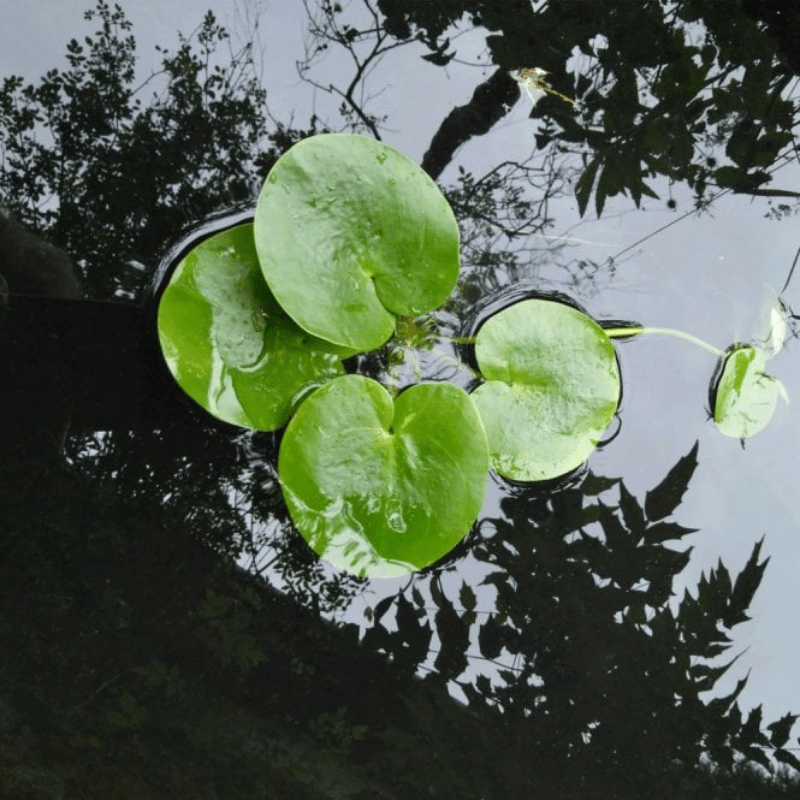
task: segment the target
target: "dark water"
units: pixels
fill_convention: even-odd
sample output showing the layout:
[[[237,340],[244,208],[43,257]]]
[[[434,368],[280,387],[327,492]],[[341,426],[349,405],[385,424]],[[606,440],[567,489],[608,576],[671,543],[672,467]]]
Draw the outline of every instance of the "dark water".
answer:
[[[186,164],[183,153],[211,153],[214,143],[190,138],[201,126],[188,114],[176,121],[111,133],[100,126],[76,144],[62,137],[52,151],[86,167],[43,211],[9,155],[0,164],[0,205],[27,227],[0,224],[0,373],[0,592],[0,797],[69,798],[657,797],[759,796],[792,797],[791,774],[756,790],[751,773],[725,773],[732,759],[764,764],[790,762],[800,740],[787,715],[797,710],[799,505],[795,453],[800,427],[794,408],[780,400],[771,423],[744,444],[717,431],[706,406],[716,357],[684,341],[655,335],[614,342],[623,382],[622,402],[598,450],[572,475],[542,484],[520,484],[490,474],[483,511],[460,545],[433,566],[402,578],[367,580],[339,571],[316,556],[290,522],[276,463],[283,432],[253,432],[220,422],[183,394],[164,364],[155,329],[158,298],[176,263],[203,238],[251,218],[258,186],[277,155],[300,137],[326,130],[318,121],[268,123],[261,157],[225,185],[209,164]],[[763,286],[782,291],[800,240],[789,199],[724,192],[699,215],[682,175],[648,177],[661,199],[612,197],[596,220],[593,197],[581,221],[573,192],[580,158],[541,209],[542,185],[531,179],[524,209],[501,195],[520,178],[506,172],[477,209],[464,199],[478,190],[458,183],[457,164],[478,176],[530,152],[536,125],[514,83],[454,69],[452,98],[430,86],[422,104],[397,110],[409,129],[382,133],[388,144],[414,150],[414,112],[465,134],[452,160],[435,138],[424,161],[457,212],[462,234],[462,274],[453,302],[436,313],[437,348],[410,353],[396,376],[399,389],[426,379],[475,386],[469,347],[452,344],[510,303],[545,294],[572,304],[605,326],[625,320],[689,332],[721,349],[763,334]],[[800,395],[796,319],[789,318],[786,345],[767,365],[793,400]],[[508,103],[476,101],[480,121],[448,116],[483,80]],[[385,351],[349,359],[345,369],[389,382]],[[484,223],[494,213],[507,229],[524,211],[532,228],[510,237]],[[785,58],[772,18],[767,37],[758,58]],[[426,83],[415,54],[404,63],[407,84]],[[567,54],[578,18],[565,7],[561,27]],[[9,154],[13,116],[5,105],[0,142]],[[789,163],[773,184],[796,188],[798,169]],[[134,187],[118,205],[102,183]],[[178,144],[157,138],[172,125],[185,125]],[[622,40],[613,14],[606,20],[611,49]],[[791,280],[782,297],[800,309],[797,284]],[[549,64],[554,84],[569,93],[569,81]],[[723,25],[707,3],[708,25]]]

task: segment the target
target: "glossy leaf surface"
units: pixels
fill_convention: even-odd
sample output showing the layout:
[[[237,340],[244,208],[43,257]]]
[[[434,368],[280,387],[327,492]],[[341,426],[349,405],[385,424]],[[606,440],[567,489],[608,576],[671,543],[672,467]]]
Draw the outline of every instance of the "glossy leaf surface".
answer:
[[[421,383],[400,394],[394,402],[388,392],[373,379],[350,374],[327,383],[305,400],[287,427],[280,449],[278,470],[284,497],[295,525],[315,552],[338,568],[365,577],[386,577],[406,574],[429,565],[449,552],[467,533],[482,507],[489,465],[488,450],[484,429],[469,396],[460,388],[448,383]]]
[[[727,436],[744,439],[754,435],[763,429],[772,418],[779,394],[788,403],[788,395],[781,381],[765,372],[766,361],[769,354],[760,347],[744,346],[727,353],[717,387],[714,414],[714,420],[721,432]]]
[[[212,236],[190,251],[177,267],[160,301],[158,313],[158,335],[167,366],[182,389],[203,408],[224,422],[264,431],[275,430],[285,425],[299,398],[322,381],[343,374],[341,358],[353,353],[307,334],[285,315],[273,297],[262,276],[255,250],[252,224],[244,224]]]
[[[594,449],[616,411],[620,390],[620,378],[613,345],[600,326],[583,313],[569,306],[549,300],[533,299],[514,304],[489,319],[478,331],[475,351],[480,372],[486,380],[472,394],[487,432],[493,468],[502,476],[519,481],[538,481],[552,479],[568,472],[582,464]]]
[[[391,147],[365,136],[349,134],[324,134],[302,140],[287,151],[273,167],[258,199],[255,221],[256,246],[264,275],[278,302],[301,327],[322,339],[359,350],[377,349],[393,334],[396,315],[415,316],[441,306],[455,286],[459,268],[459,231],[452,209],[433,181],[417,164]]]

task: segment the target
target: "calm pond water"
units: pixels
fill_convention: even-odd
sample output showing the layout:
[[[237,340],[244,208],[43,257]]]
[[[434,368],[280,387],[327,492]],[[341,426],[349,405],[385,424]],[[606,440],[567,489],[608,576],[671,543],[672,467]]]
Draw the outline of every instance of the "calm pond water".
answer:
[[[37,58],[9,44],[0,58],[4,83],[0,97],[0,587],[0,797],[61,798],[672,797],[797,797],[798,713],[800,484],[794,464],[800,435],[799,277],[792,270],[800,242],[796,220],[800,175],[793,149],[796,68],[781,31],[800,23],[793,13],[753,8],[727,12],[710,0],[675,15],[658,3],[642,18],[639,4],[539,4],[464,3],[458,19],[443,18],[427,3],[285,3],[278,9],[247,2],[215,9],[216,21],[191,3],[159,29],[148,3],[96,7],[92,18],[43,28]],[[343,368],[397,391],[427,380],[473,390],[480,381],[468,345],[455,344],[511,303],[542,295],[570,302],[607,329],[636,325],[688,333],[717,349],[753,342],[765,353],[770,327],[786,325],[785,338],[764,368],[786,388],[764,430],[745,440],[725,435],[714,422],[709,389],[719,358],[685,339],[653,334],[613,339],[623,387],[619,406],[599,446],[576,471],[538,484],[488,474],[484,505],[460,544],[430,567],[394,578],[358,578],[320,559],[293,525],[278,475],[282,431],[252,431],[216,419],[178,387],[159,346],[157,315],[161,293],[188,252],[218,232],[252,220],[261,183],[279,156],[299,140],[329,131],[376,136],[423,166],[449,200],[460,228],[460,278],[449,302],[421,323],[414,343],[345,358]],[[405,40],[370,72],[376,23],[382,48]],[[589,194],[581,197],[581,178],[596,157],[603,161]],[[509,72],[539,64],[547,73],[522,85]],[[647,31],[647,53],[631,41],[628,30]],[[630,152],[652,192],[637,188]],[[20,13],[19,36],[39,26]],[[737,183],[717,167],[744,170]],[[740,39],[738,62],[724,44]],[[773,180],[753,186],[760,169]],[[189,333],[202,350],[205,333]],[[598,217],[597,192],[608,196]]]

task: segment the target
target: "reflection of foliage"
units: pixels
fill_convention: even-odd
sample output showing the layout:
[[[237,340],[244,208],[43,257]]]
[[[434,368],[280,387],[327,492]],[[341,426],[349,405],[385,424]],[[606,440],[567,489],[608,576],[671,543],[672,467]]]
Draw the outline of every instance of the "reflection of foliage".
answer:
[[[390,654],[397,664],[414,671],[433,657],[433,680],[457,684],[475,708],[494,708],[525,731],[530,763],[554,763],[579,775],[602,773],[620,796],[632,796],[638,782],[662,778],[673,762],[689,768],[704,754],[728,768],[739,756],[769,767],[768,755],[799,768],[800,763],[785,746],[794,718],[788,715],[762,731],[760,708],[743,718],[736,701],[747,680],[743,678],[731,694],[704,702],[699,695],[712,689],[736,659],[720,666],[713,660],[730,648],[729,630],[749,618],[745,615],[767,564],[759,559],[760,541],[735,581],[722,563],[700,580],[695,597],[687,592],[677,607],[669,603],[673,581],[688,563],[691,548],[677,551],[666,545],[692,532],[669,518],[680,502],[696,465],[696,445],[646,497],[643,507],[621,481],[588,476],[580,489],[568,489],[551,496],[525,492],[501,501],[506,518],[484,521],[469,554],[489,570],[476,586],[463,582],[455,602],[443,588],[448,573],[414,580],[411,593],[388,597],[377,604],[363,644]],[[393,633],[379,621],[395,606],[397,631]],[[494,593],[492,612],[479,609],[488,591]],[[471,679],[464,674],[468,665],[482,673]],[[616,487],[618,499],[610,505],[606,494]]]
[[[548,204],[567,191],[568,179],[559,167],[554,153],[550,153],[532,163],[503,162],[479,177],[462,167],[458,168],[457,184],[444,191],[456,214],[460,227],[462,270],[457,292],[461,299],[451,302],[450,308],[455,310],[463,305],[470,308],[480,298],[501,288],[535,277],[539,266],[554,257],[565,244],[549,237],[544,233],[553,225]]]
[[[222,595],[208,588],[204,599],[198,608],[198,614],[206,623],[199,629],[198,634],[210,651],[214,653],[224,666],[234,662],[243,672],[265,660],[266,656],[260,649],[249,630],[252,620],[252,612],[239,607],[234,599]],[[254,603],[251,592],[250,603]]]
[[[257,143],[265,137],[264,93],[255,76],[249,45],[225,63],[218,51],[230,38],[209,11],[195,37],[183,38],[176,53],[163,52],[162,70],[136,89],[134,82],[136,55],[131,25],[120,8],[101,1],[85,18],[99,22],[98,31],[83,44],[73,39],[67,47],[68,70],[51,69],[38,85],[24,85],[20,77],[7,77],[0,88],[0,193],[12,214],[74,255],[95,297],[135,297],[143,277],[137,269],[121,269],[120,261],[128,257],[152,263],[164,246],[175,241],[176,233],[216,207],[251,197],[250,181],[263,173],[275,157],[271,151],[254,160]],[[158,88],[147,102],[142,94],[153,81]]]
[[[309,721],[309,728],[314,735],[325,743],[327,749],[339,758],[349,757],[353,743],[363,739],[368,726],[364,725],[349,725],[346,718],[347,712],[347,707],[341,707],[334,712],[324,711],[315,718]]]
[[[305,59],[298,64],[298,73],[318,89],[338,95],[343,99],[338,111],[347,123],[347,130],[357,132],[365,126],[377,140],[381,140],[379,125],[386,121],[386,117],[376,117],[367,113],[364,107],[369,98],[364,97],[364,78],[383,58],[386,53],[404,44],[396,42],[384,43],[390,37],[381,29],[379,15],[370,5],[366,4],[370,18],[363,29],[339,21],[342,8],[338,3],[332,4],[327,0],[322,0],[318,5],[319,13],[312,13],[308,0],[303,0],[309,22],[309,35],[317,42],[313,50],[307,45]],[[341,47],[348,53],[355,67],[355,76],[344,91],[330,83],[324,84],[310,79],[307,74],[332,43]]]
[[[506,500],[494,537],[487,521],[469,544],[496,575],[485,585],[456,587],[457,602],[436,578],[417,577],[410,591],[377,605],[376,621],[393,610],[398,631],[377,623],[365,643],[394,657],[391,668],[378,667],[346,628],[336,640],[304,605],[332,614],[345,608],[364,582],[331,574],[287,524],[273,468],[277,436],[237,437],[185,421],[155,432],[100,435],[70,455],[84,482],[45,483],[43,474],[27,474],[29,495],[4,498],[0,539],[0,796],[21,797],[48,783],[38,796],[126,798],[134,796],[319,797],[322,778],[333,775],[328,795],[385,797],[393,785],[401,796],[421,796],[431,790],[458,797],[636,797],[614,789],[639,780],[645,797],[710,797],[723,790],[761,797],[765,779],[743,769],[691,772],[692,754],[704,749],[723,765],[740,752],[758,764],[767,751],[790,762],[790,716],[765,728],[757,710],[742,716],[734,697],[703,703],[696,696],[721,676],[702,654],[726,649],[726,630],[740,620],[762,575],[757,548],[737,580],[720,566],[672,613],[665,605],[672,579],[687,558],[659,542],[686,533],[667,518],[676,505],[667,491],[649,493],[643,507],[618,484],[619,497],[607,498],[615,482],[589,480],[585,507],[577,493]],[[0,92],[0,192],[24,221],[46,230],[80,259],[96,297],[135,295],[140,282],[116,265],[120,252],[148,260],[186,219],[250,190],[222,185],[230,175],[228,155],[243,146],[243,178],[249,177],[252,152],[196,92],[198,53],[188,44],[167,60],[163,95],[140,119],[126,102],[125,55],[134,51],[114,29],[113,13],[100,4],[101,21],[113,29],[94,38],[87,61],[22,92],[7,80]],[[246,633],[269,659],[239,669],[235,644],[225,668],[218,640],[205,639],[197,616],[209,589],[230,600],[230,620],[251,616]],[[610,33],[641,49],[648,38],[605,4],[580,3],[580,13],[537,31],[526,23],[518,31],[549,39],[527,63],[543,63],[564,91],[562,38],[597,8],[607,12]],[[245,552],[290,595],[273,598],[260,580],[258,601],[242,589],[247,575],[218,576],[219,564]],[[261,101],[233,77],[248,70],[240,61],[223,98],[246,141]],[[37,108],[72,127],[52,149],[26,140]],[[321,737],[353,753],[352,763],[327,772],[308,732],[313,720]],[[465,4],[386,3],[387,31],[397,36],[400,13],[442,14]],[[281,124],[271,138],[279,153],[316,129],[314,119],[308,132]],[[472,702],[466,711],[450,703],[442,683],[459,681]],[[476,257],[501,261],[504,243],[488,234]],[[520,14],[532,14],[527,2],[497,5],[511,27]],[[436,670],[425,683],[408,679],[431,655]],[[767,796],[797,797],[797,783],[786,779]],[[468,680],[464,667],[485,663],[487,673]],[[486,24],[500,21],[490,4],[482,4]],[[42,187],[33,164],[59,183]],[[274,155],[267,154],[252,169],[262,176]],[[186,148],[180,145],[198,135],[210,146]],[[239,143],[231,150],[219,147],[228,133]],[[71,101],[60,88],[72,80],[76,91]],[[546,13],[557,15],[574,4],[561,2]],[[534,225],[548,215],[523,212]],[[740,45],[722,35],[725,52]],[[540,113],[559,113],[543,99]],[[359,781],[343,780],[363,765]],[[611,108],[612,97],[592,101]],[[61,161],[61,146],[75,160]]]
[[[596,211],[601,214],[606,198],[627,192],[638,205],[643,195],[653,195],[644,179],[657,173],[690,184],[701,202],[709,185],[750,193],[797,194],[761,188],[770,181],[769,172],[790,140],[794,119],[794,105],[781,95],[800,68],[788,31],[796,29],[800,12],[796,5],[745,3],[691,2],[675,4],[658,1],[622,5],[612,0],[587,4],[580,0],[544,4],[535,10],[527,3],[493,5],[469,0],[440,4],[378,0],[384,30],[400,41],[418,38],[436,53],[466,13],[474,26],[488,29],[487,43],[493,63],[509,71],[524,63],[536,63],[552,76],[555,89],[580,100],[580,118],[556,98],[545,96],[532,113],[546,122],[536,138],[540,148],[553,141],[581,153],[586,157],[585,172],[576,190],[582,214],[594,189]],[[565,65],[576,47],[581,54],[573,96],[566,79]],[[724,146],[726,163],[718,164],[712,149]]]

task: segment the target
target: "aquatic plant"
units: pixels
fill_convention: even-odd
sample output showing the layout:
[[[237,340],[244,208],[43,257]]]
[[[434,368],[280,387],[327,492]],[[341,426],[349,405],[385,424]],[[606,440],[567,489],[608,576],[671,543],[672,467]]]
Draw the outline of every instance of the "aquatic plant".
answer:
[[[712,417],[720,431],[727,436],[744,440],[761,431],[773,417],[778,396],[789,402],[788,394],[781,380],[765,371],[767,361],[782,350],[786,336],[789,310],[780,297],[773,292],[773,298],[766,311],[762,324],[767,329],[757,333],[746,343],[736,342],[724,351],[691,334],[668,328],[636,326],[608,328],[604,331],[610,338],[636,336],[651,334],[667,335],[687,341],[716,355],[718,360],[709,392]]]
[[[778,310],[771,310],[768,335],[724,352],[682,331],[635,326],[604,328],[579,309],[545,296],[516,302],[487,319],[470,338],[451,337],[451,341],[474,346],[471,392],[446,381],[418,383],[398,392],[395,369],[412,350],[431,350],[443,336],[430,312],[445,303],[455,286],[459,270],[459,232],[451,207],[431,179],[410,159],[387,145],[357,134],[324,134],[300,141],[277,161],[262,188],[253,219],[208,237],[183,255],[160,298],[157,329],[166,364],[182,389],[209,413],[228,423],[264,432],[285,428],[277,468],[285,502],[295,526],[315,552],[339,568],[362,576],[385,577],[419,570],[443,558],[467,533],[481,512],[489,467],[505,478],[524,482],[553,480],[578,469],[595,449],[617,411],[622,384],[612,339],[658,333],[686,339],[717,355],[721,365],[715,391],[714,420],[724,434],[744,438],[760,430],[771,417],[777,395],[787,396],[782,384],[763,370],[767,359],[782,349],[785,333]],[[387,355],[386,386],[365,375],[347,374],[346,359],[384,348]]]

